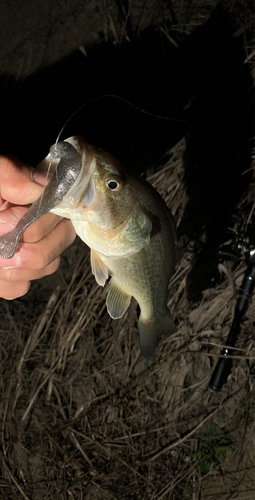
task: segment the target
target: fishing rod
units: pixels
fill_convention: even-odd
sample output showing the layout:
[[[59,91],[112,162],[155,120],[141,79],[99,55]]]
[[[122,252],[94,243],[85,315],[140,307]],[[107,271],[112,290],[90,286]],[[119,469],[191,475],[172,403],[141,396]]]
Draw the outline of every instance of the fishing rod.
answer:
[[[209,387],[216,391],[220,391],[222,387],[226,382],[232,368],[232,358],[229,356],[234,352],[230,349],[235,346],[238,335],[240,331],[240,324],[252,295],[255,285],[255,215],[252,221],[246,228],[240,229],[243,224],[243,219],[240,217],[235,217],[239,229],[236,233],[236,239],[234,245],[226,245],[221,247],[219,254],[222,259],[231,261],[238,262],[242,259],[244,253],[247,266],[239,292],[235,308],[233,321],[226,342],[226,346],[221,350],[221,355],[214,370],[209,383]]]

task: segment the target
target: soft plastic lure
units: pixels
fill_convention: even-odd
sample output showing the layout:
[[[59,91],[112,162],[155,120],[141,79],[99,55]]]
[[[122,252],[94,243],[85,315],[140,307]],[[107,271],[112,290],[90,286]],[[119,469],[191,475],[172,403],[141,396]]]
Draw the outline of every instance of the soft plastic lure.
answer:
[[[6,259],[10,259],[16,252],[19,240],[23,232],[34,222],[55,207],[61,203],[63,199],[70,189],[78,179],[81,172],[81,166],[79,156],[74,147],[69,143],[62,141],[51,146],[49,154],[46,158],[50,162],[56,163],[56,160],[60,160],[53,175],[41,196],[35,201],[21,219],[13,230],[5,234],[0,237],[0,256]]]

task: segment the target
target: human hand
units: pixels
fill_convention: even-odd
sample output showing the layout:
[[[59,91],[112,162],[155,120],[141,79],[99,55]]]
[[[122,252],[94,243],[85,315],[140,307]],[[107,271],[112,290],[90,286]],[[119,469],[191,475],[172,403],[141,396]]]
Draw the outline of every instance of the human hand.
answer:
[[[31,280],[38,279],[55,272],[59,266],[61,253],[74,241],[76,234],[71,222],[51,213],[47,213],[30,226],[22,235],[15,255],[10,259],[4,259],[0,257],[0,297],[11,300],[26,294],[30,287]],[[7,233],[13,229],[29,207],[27,205],[38,199],[43,190],[43,186],[47,184],[46,174],[36,172],[31,168],[26,166],[14,158],[4,156],[0,156],[0,235]]]

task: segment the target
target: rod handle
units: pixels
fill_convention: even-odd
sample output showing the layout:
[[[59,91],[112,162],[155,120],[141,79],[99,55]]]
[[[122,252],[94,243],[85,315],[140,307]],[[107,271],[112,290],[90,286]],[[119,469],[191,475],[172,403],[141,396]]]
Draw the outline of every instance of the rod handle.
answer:
[[[211,377],[209,384],[209,387],[215,391],[220,391],[222,387],[226,382],[229,375],[231,371],[232,363],[232,358],[224,358],[224,357],[219,359]]]

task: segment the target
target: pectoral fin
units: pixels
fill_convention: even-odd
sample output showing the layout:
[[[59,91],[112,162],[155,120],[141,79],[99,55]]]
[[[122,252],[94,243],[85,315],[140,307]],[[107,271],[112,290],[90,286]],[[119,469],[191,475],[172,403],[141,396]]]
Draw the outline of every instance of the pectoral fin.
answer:
[[[108,270],[106,266],[103,262],[100,257],[95,251],[91,250],[91,255],[90,253],[91,259],[91,266],[93,275],[94,275],[97,282],[100,286],[104,286],[106,281],[108,278]]]
[[[131,299],[131,295],[130,295],[125,292],[116,284],[111,279],[110,286],[110,290],[109,290],[106,302],[108,312],[110,316],[114,319],[121,318],[128,308],[130,304]]]

